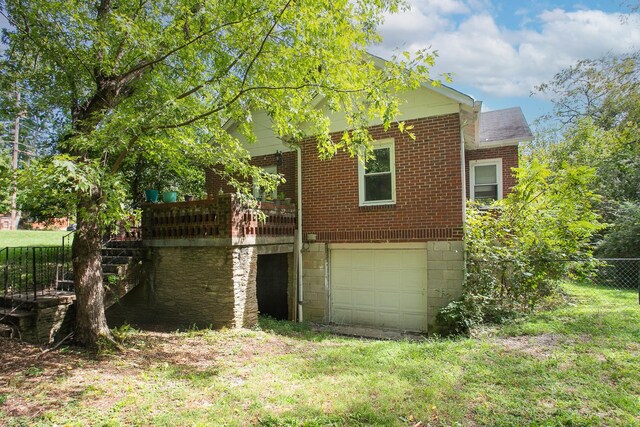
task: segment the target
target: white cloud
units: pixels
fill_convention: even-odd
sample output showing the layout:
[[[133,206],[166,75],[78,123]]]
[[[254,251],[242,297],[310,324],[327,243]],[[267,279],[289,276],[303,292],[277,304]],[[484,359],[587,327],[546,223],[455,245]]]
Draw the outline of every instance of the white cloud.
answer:
[[[527,96],[534,86],[553,77],[555,73],[583,58],[595,58],[611,53],[624,53],[640,49],[640,14],[629,15],[628,23],[622,23],[620,14],[584,9],[569,11],[558,9],[546,10],[535,16],[525,16],[525,11],[521,9],[517,14],[528,24],[523,28],[511,29],[497,23],[491,14],[492,5],[482,0],[464,2],[452,0],[442,1],[421,1],[413,0],[412,10],[390,18],[380,29],[386,42],[372,50],[383,56],[389,56],[394,47],[412,51],[430,46],[439,51],[435,72],[455,72],[454,83],[476,87],[486,95],[499,97],[516,96]]]

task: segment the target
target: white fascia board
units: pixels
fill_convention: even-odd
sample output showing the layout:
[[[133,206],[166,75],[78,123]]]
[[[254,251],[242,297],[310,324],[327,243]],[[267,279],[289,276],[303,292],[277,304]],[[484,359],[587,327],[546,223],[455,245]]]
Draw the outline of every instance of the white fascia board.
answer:
[[[515,139],[496,141],[484,142],[469,144],[467,144],[466,148],[472,150],[485,149],[502,147],[507,146],[518,146],[520,143],[531,142],[533,138],[527,138],[525,139]]]

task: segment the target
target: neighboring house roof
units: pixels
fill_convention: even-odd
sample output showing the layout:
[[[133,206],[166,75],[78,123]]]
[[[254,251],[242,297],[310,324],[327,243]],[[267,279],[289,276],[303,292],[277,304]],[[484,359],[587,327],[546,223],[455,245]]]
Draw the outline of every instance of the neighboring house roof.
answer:
[[[500,144],[516,143],[526,141],[531,141],[533,136],[520,107],[513,107],[511,108],[480,113],[479,130],[479,145],[502,143]]]

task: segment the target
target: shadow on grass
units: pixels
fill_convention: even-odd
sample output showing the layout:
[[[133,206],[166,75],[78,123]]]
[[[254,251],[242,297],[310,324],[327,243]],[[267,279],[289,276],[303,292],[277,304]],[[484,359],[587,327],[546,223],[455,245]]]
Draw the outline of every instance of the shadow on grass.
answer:
[[[277,320],[269,316],[263,315],[259,317],[258,329],[265,332],[297,339],[318,342],[330,339],[335,339],[339,337],[328,332],[312,330],[310,322],[304,322],[298,323],[285,320]]]

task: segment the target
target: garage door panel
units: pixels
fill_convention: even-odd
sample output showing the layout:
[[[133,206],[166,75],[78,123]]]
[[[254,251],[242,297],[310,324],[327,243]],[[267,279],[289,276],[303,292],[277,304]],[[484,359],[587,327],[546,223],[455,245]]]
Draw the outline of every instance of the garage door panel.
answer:
[[[352,268],[363,268],[367,270],[371,269],[374,265],[375,261],[371,256],[370,251],[362,250],[355,250],[351,252],[351,264]]]
[[[372,293],[365,290],[354,290],[352,293],[352,301],[357,302],[357,307],[367,307],[372,309],[376,307],[375,295]]]
[[[420,251],[417,250],[413,251],[406,251],[401,258],[399,265],[401,265],[403,269],[417,269],[426,268],[427,257],[426,256],[426,251]]]
[[[375,281],[374,285],[376,289],[389,289],[391,283],[392,284],[397,283],[400,276],[401,272],[394,270],[377,270],[375,276]],[[394,289],[396,286],[391,285]]]
[[[405,314],[402,321],[403,325],[405,325],[406,329],[411,330],[422,330],[424,329],[423,325],[426,325],[426,315],[422,315],[418,314],[414,315],[409,314]]]
[[[426,249],[409,249],[405,250],[391,249],[363,249],[353,250],[340,249],[331,251],[330,259],[331,275],[331,320],[337,323],[356,324],[411,330],[426,330],[427,309],[426,290],[427,280],[426,259]]]
[[[380,311],[377,317],[378,324],[382,327],[395,328],[402,328],[402,317],[400,313],[396,312]]]
[[[334,319],[334,323],[349,324],[353,323],[352,313],[352,309],[343,309],[339,307],[333,307],[332,312]]]
[[[332,290],[332,301],[335,305],[351,306],[356,302],[352,300],[352,289],[345,289],[339,288]]]
[[[381,309],[387,309],[401,310],[400,301],[400,295],[396,292],[383,292],[379,291],[375,293],[376,306]]]
[[[331,261],[332,268],[338,268],[345,267],[350,270],[352,264],[351,257],[351,252],[349,251],[338,251],[340,252],[339,256],[335,256]]]
[[[373,253],[376,266],[380,266],[384,265],[389,266],[393,266],[397,268],[401,268],[403,264],[403,258],[404,254],[400,251],[380,250],[374,250]]]
[[[350,284],[352,280],[352,270],[348,268],[340,267],[333,267],[332,270],[332,283],[337,284]]]
[[[352,315],[352,323],[355,324],[371,325],[375,323],[376,314],[376,310],[368,310],[356,309],[358,310],[353,310]]]
[[[371,269],[356,268],[352,270],[351,279],[351,286],[355,288],[370,289],[375,277],[375,272]]]

